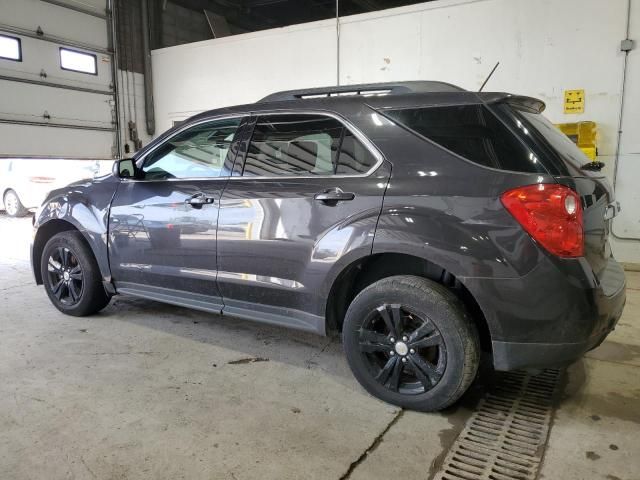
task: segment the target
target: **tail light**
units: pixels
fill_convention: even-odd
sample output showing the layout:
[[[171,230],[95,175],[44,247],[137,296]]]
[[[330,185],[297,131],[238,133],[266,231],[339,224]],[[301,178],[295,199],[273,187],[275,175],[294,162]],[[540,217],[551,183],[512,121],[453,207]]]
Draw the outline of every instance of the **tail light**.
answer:
[[[529,234],[536,241],[552,254],[562,257],[579,257],[584,255],[583,224],[583,213],[580,198],[576,192],[565,186],[556,184],[537,184],[517,188],[507,191],[500,197],[504,206]]]

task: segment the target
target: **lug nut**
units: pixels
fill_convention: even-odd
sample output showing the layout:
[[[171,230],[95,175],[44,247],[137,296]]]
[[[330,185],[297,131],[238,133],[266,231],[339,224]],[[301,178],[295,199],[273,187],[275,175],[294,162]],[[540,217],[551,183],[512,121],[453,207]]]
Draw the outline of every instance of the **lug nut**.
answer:
[[[395,343],[395,338],[393,337],[391,337],[390,340],[391,343]]]
[[[415,354],[415,349],[410,349],[410,353],[413,354]]]
[[[408,341],[408,337],[407,336],[403,336],[402,339],[404,342]]]
[[[403,363],[406,363],[407,361],[407,359],[403,357],[402,360]]]
[[[391,356],[395,355],[395,351],[391,350],[390,353]]]

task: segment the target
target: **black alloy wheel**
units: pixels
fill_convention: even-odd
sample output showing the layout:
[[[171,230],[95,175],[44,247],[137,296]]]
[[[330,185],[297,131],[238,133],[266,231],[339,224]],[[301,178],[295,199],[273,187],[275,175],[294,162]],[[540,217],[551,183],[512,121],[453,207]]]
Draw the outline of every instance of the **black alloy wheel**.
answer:
[[[421,411],[441,410],[452,404],[462,396],[475,378],[480,359],[480,343],[476,326],[461,300],[447,287],[427,278],[408,275],[399,275],[384,278],[373,283],[357,294],[347,309],[342,328],[343,344],[348,363],[356,379],[369,393],[386,402],[406,408]]]
[[[51,292],[63,305],[72,306],[78,303],[82,297],[84,286],[84,277],[82,268],[78,260],[72,251],[68,247],[59,246],[50,253],[47,264],[47,269],[49,277],[49,283],[51,286]]]
[[[64,231],[55,235],[45,244],[40,261],[40,271],[45,290],[50,300],[57,309],[66,314],[76,316],[90,315],[103,309],[110,302],[110,295],[106,292],[103,282],[103,278],[93,253],[87,242],[79,231]]]
[[[433,388],[443,376],[447,362],[446,347],[438,329],[428,318],[423,318],[408,307],[398,304],[385,304],[372,311],[361,327],[359,338],[360,350],[374,377],[380,384],[392,391],[404,394],[421,394]]]

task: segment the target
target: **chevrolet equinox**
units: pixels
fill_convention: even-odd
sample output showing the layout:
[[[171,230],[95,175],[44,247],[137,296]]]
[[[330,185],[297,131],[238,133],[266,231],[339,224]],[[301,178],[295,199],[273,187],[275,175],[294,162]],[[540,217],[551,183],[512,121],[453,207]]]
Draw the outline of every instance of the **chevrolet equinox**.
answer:
[[[357,380],[374,396],[398,406],[425,411],[439,410],[455,402],[474,380],[482,351],[490,357],[496,370],[536,369],[567,364],[598,345],[615,326],[625,304],[625,274],[612,255],[608,239],[611,223],[619,208],[597,162],[592,162],[541,114],[545,103],[533,98],[502,93],[475,93],[449,84],[428,81],[359,85],[278,92],[254,104],[208,111],[175,126],[132,157],[115,162],[113,173],[51,192],[34,219],[35,232],[31,250],[33,273],[57,309],[72,316],[90,315],[104,308],[114,294],[125,294],[221,314],[324,334],[341,331],[346,358]]]

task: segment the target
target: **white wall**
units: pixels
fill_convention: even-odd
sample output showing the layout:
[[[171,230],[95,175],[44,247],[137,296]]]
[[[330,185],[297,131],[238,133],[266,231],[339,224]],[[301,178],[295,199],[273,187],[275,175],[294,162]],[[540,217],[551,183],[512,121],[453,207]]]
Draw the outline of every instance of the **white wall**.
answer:
[[[170,127],[173,121],[182,120],[200,111],[219,107],[253,102],[275,91],[291,88],[322,86],[336,83],[336,51],[335,24],[330,21],[323,21],[188,44],[152,51],[152,60],[156,122],[158,134]]]
[[[476,91],[497,60],[502,63],[485,90],[514,92],[540,98],[547,103],[546,115],[554,122],[593,120],[599,124],[599,153],[607,165],[608,174],[612,173],[616,147],[624,55],[619,50],[620,41],[625,37],[627,0],[440,0],[433,2],[349,17],[341,18],[340,80],[342,84],[384,81],[426,79],[447,81]],[[152,55],[156,120],[159,133],[171,126],[172,122],[211,108],[252,102],[273,91],[336,84],[336,52],[335,21],[324,21],[206,41],[154,51]],[[622,153],[618,174],[617,195],[623,206],[623,214],[613,222],[616,235],[640,239],[640,195],[635,183],[640,176],[640,47],[630,53]],[[586,91],[585,114],[567,116],[563,112],[563,90],[580,88]],[[614,251],[621,261],[640,262],[640,242],[614,239]],[[640,41],[640,0],[632,0],[632,37]]]

